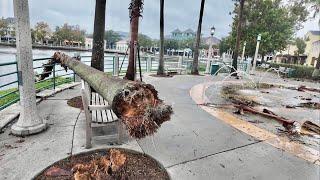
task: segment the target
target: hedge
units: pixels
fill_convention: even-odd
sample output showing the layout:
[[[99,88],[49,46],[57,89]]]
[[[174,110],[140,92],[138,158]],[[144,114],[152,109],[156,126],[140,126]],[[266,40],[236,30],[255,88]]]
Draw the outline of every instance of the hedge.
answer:
[[[270,63],[270,67],[276,68],[283,67],[295,69],[295,71],[293,72],[291,77],[294,78],[298,78],[313,79],[312,74],[315,68],[313,67],[300,65],[292,64],[276,63]]]

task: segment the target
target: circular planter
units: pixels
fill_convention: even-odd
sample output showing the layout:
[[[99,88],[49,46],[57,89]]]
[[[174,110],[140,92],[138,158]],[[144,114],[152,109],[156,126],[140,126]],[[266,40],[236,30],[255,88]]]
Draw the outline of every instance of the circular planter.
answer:
[[[167,172],[163,166],[159,162],[148,155],[131,150],[120,148],[111,148],[111,149],[118,150],[125,155],[126,159],[124,164],[119,170],[115,171],[109,171],[103,179],[117,180],[118,179],[142,179],[167,180],[165,179],[171,180]],[[33,178],[36,180],[61,180],[74,179],[74,174],[75,172],[71,169],[77,164],[83,164],[88,163],[92,160],[110,156],[110,149],[98,149],[91,151],[77,154],[58,161],[46,168]],[[58,175],[52,175],[47,174],[54,168],[57,168],[62,171],[59,172]]]

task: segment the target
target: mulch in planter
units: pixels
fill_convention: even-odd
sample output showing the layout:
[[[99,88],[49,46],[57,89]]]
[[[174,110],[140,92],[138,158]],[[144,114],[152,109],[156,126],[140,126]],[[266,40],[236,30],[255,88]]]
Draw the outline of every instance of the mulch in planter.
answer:
[[[78,97],[75,97],[67,101],[67,104],[72,107],[81,109],[82,111],[83,109],[82,97],[80,96],[76,96]]]
[[[164,168],[155,160],[144,154],[136,152],[131,150],[119,149],[107,149],[103,150],[97,150],[76,155],[62,160],[55,163],[51,166],[47,168],[34,178],[36,180],[64,180],[73,179],[78,180],[95,179],[118,180],[122,179],[147,180],[151,179],[154,180],[170,180],[169,176]]]

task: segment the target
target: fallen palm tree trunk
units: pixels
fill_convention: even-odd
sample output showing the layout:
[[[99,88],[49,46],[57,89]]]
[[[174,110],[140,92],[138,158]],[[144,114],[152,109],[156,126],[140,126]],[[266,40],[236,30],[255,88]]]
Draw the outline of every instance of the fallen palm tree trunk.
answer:
[[[142,138],[146,136],[154,134],[163,122],[170,120],[170,117],[173,112],[172,107],[164,104],[162,100],[158,98],[158,94],[152,85],[122,79],[115,77],[109,76],[102,72],[84,64],[76,59],[59,52],[55,52],[52,63],[58,63],[67,70],[68,67],[84,80],[98,93],[107,101],[112,105],[112,109],[116,115],[120,118],[125,125],[130,135],[135,138]]]

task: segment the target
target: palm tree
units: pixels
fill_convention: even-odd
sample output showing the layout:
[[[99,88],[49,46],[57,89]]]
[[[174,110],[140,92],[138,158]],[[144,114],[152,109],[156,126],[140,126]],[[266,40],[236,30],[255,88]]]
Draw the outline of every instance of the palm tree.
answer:
[[[191,72],[191,74],[197,75],[199,74],[198,67],[199,48],[201,39],[201,31],[203,15],[204,10],[205,0],[201,0],[200,14],[199,18],[197,34],[195,46],[194,51],[194,55],[193,64]]]
[[[91,65],[92,67],[101,71],[104,71],[104,43],[105,23],[105,14],[106,4],[106,0],[96,0],[95,13],[94,25],[93,42],[92,56],[91,61]]]
[[[143,9],[143,0],[131,0],[131,2],[129,6],[130,22],[130,32],[131,36],[130,45],[130,50],[128,68],[125,76],[125,80],[126,79],[134,81],[135,79],[136,70],[135,61],[135,49],[139,49],[135,47],[135,44],[138,43],[138,35],[139,21],[139,17],[141,16]]]
[[[241,38],[240,40],[241,32],[241,28],[243,13],[243,9],[245,0],[240,0],[239,17],[237,28],[237,33],[236,44],[233,56],[232,67],[231,72],[235,72],[237,69],[237,63],[239,52],[240,42]],[[234,75],[236,75],[235,73]]]
[[[159,64],[158,68],[157,75],[164,75],[164,0],[160,0],[160,47],[159,60]]]

